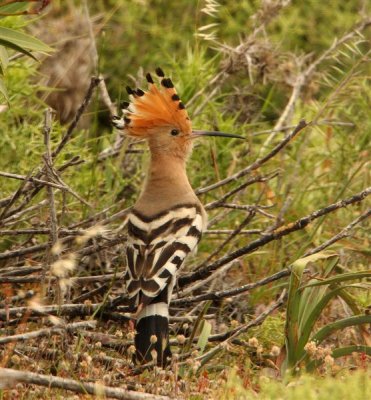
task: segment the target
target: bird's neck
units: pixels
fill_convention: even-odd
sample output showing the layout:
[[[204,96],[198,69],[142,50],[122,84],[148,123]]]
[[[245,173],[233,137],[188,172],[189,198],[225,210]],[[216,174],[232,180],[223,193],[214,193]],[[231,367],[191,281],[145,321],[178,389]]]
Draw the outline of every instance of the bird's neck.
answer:
[[[152,153],[146,181],[142,192],[135,206],[135,209],[147,215],[152,215],[166,210],[179,204],[194,203],[198,203],[198,200],[189,182],[186,171],[186,160],[166,154],[154,154]]]

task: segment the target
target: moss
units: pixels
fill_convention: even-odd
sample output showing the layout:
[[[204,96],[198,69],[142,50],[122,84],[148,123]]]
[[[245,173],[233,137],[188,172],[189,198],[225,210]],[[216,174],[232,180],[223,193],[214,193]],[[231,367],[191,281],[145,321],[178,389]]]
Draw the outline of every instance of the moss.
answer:
[[[283,315],[278,315],[274,316],[270,316],[266,318],[262,325],[252,329],[249,332],[249,337],[256,337],[261,345],[267,350],[269,351],[272,346],[275,345],[281,347],[284,343],[284,329],[285,321]]]

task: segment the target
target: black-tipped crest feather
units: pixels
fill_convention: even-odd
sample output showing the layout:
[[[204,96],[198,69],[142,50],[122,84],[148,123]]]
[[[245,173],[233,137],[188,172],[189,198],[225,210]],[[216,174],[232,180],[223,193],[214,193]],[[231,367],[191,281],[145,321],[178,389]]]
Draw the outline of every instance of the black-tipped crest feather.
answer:
[[[146,75],[146,79],[148,83],[154,84],[153,78],[152,77],[150,73],[147,73]]]
[[[163,78],[165,75],[163,71],[160,67],[157,67],[155,71],[157,75],[158,76]]]

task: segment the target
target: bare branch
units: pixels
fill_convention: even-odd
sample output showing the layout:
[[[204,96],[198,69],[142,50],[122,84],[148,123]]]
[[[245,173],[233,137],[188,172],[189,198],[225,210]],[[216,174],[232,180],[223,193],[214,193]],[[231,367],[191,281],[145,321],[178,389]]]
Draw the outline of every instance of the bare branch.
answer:
[[[169,397],[150,394],[105,386],[97,382],[95,383],[88,383],[64,378],[60,378],[55,376],[38,374],[26,371],[19,371],[12,369],[0,368],[0,383],[1,387],[5,387],[13,385],[18,382],[21,383],[31,384],[48,387],[49,388],[58,388],[84,394],[90,394],[98,396],[108,396],[106,397],[126,400],[165,400],[170,399]]]
[[[101,243],[95,245],[95,244],[86,247],[77,252],[79,255],[84,256],[91,254],[96,253],[104,249],[109,248],[114,246],[125,242],[126,236],[119,235],[111,239],[108,239]],[[51,247],[49,243],[44,243],[32,246],[11,251],[7,251],[3,253],[0,253],[0,260],[10,259],[46,250]]]
[[[256,214],[254,209],[250,210],[248,214],[235,230],[233,230],[231,234],[212,252],[209,255],[200,265],[195,268],[197,269],[202,268],[208,264],[229,242],[241,232],[243,228],[249,224]]]
[[[84,99],[81,105],[77,111],[75,116],[73,120],[69,126],[66,133],[62,138],[56,149],[53,151],[52,156],[54,158],[59,154],[71,138],[74,131],[82,115],[89,104],[94,92],[95,88],[99,85],[100,79],[92,76],[90,84]]]
[[[25,341],[33,339],[47,336],[48,337],[57,334],[61,335],[67,332],[72,332],[79,329],[84,328],[96,328],[97,321],[92,320],[90,321],[85,321],[68,324],[60,326],[51,327],[25,333],[10,336],[0,337],[0,345],[12,342]]]
[[[62,190],[64,189],[64,187],[60,185],[53,182],[49,182],[44,180],[38,179],[31,176],[28,177],[24,175],[16,174],[0,171],[0,176],[13,179],[29,181],[29,182],[33,183],[33,182],[41,184],[47,186],[49,186]]]
[[[225,202],[228,198],[236,194],[252,184],[259,182],[265,182],[277,176],[279,171],[275,171],[275,172],[262,176],[258,176],[251,178],[247,181],[223,195],[222,197],[217,200],[210,203],[206,204],[205,208],[206,210],[210,210],[216,208],[221,204]]]
[[[364,220],[365,220],[371,216],[371,209],[367,209],[364,213],[354,220],[349,224],[342,230],[337,234],[319,246],[313,249],[306,252],[304,256],[305,257],[319,252],[323,250],[338,241],[344,238],[349,237],[354,227]]]
[[[38,310],[33,310],[29,307],[13,307],[6,310],[0,309],[0,320],[4,321],[7,320],[7,316],[10,317],[18,317],[22,315],[27,312],[32,311],[32,315],[41,315],[54,314],[58,313],[58,315],[79,315],[80,317],[90,315],[101,308],[103,304],[97,303],[99,304],[92,304],[88,305],[82,304],[65,304],[60,306],[58,305],[41,306]]]
[[[49,182],[53,181],[53,175],[52,171],[53,167],[53,162],[51,154],[50,134],[51,130],[52,122],[52,109],[48,108],[45,112],[43,132],[44,134],[44,143],[46,148],[46,152],[44,156],[45,165],[46,169],[46,175]],[[58,225],[54,193],[52,187],[48,186],[47,190],[49,202],[50,218],[50,242],[52,246],[57,242],[58,236]]]
[[[203,233],[205,234],[214,235],[229,235],[233,233],[234,231],[235,230],[227,229],[216,229],[212,230],[207,230]],[[260,234],[263,232],[261,230],[257,229],[243,230],[243,229],[237,234],[240,235]],[[0,236],[1,234],[5,231],[0,231]]]
[[[172,301],[171,304],[172,306],[187,305],[207,300],[218,300],[223,298],[235,296],[258,287],[263,286],[272,282],[288,276],[291,274],[291,270],[286,269],[279,272],[255,282],[251,283],[235,288],[219,291],[183,298],[177,299]]]
[[[274,241],[293,232],[304,228],[314,220],[322,216],[335,211],[336,210],[361,201],[367,197],[371,192],[371,186],[361,192],[346,199],[341,200],[337,202],[315,211],[308,215],[299,219],[294,222],[279,228],[272,232],[225,256],[205,267],[194,272],[179,278],[178,283],[180,287],[201,279],[203,279],[208,276],[211,272],[237,258],[250,253],[270,242]]]
[[[300,132],[309,125],[302,119],[292,132],[288,135],[276,146],[267,154],[263,157],[258,159],[252,164],[243,169],[236,173],[224,179],[213,184],[196,190],[196,194],[203,194],[210,191],[220,187],[226,184],[236,180],[261,167],[265,163],[276,155],[280,151]]]
[[[253,327],[257,326],[263,323],[265,319],[277,309],[283,305],[285,300],[286,294],[286,290],[283,290],[278,300],[270,306],[263,312],[253,320],[243,325],[225,333],[217,335],[213,335],[213,341],[220,340],[223,341],[209,351],[200,356],[195,359],[201,362],[202,366],[204,364],[212,357],[217,353],[225,348],[226,344],[236,338],[243,333],[244,333]]]

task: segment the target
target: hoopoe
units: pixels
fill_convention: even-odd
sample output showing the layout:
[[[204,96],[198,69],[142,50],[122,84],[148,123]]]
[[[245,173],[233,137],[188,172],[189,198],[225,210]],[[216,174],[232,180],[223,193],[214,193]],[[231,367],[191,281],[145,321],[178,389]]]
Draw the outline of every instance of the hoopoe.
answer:
[[[112,122],[116,128],[123,130],[126,135],[147,140],[150,151],[150,163],[146,181],[143,190],[128,217],[128,240],[126,249],[127,269],[124,279],[131,305],[136,311],[135,337],[136,361],[140,363],[150,362],[157,357],[157,365],[164,366],[171,355],[169,343],[169,305],[177,274],[188,254],[195,250],[207,222],[206,212],[194,192],[189,182],[186,171],[186,161],[191,152],[193,139],[202,136],[221,136],[241,138],[241,136],[219,132],[212,132],[192,130],[192,125],[188,114],[175,89],[171,79],[165,77],[161,68],[157,68],[156,72],[161,85],[156,85],[150,73],[146,75],[149,87],[147,91],[126,87],[131,102],[122,103],[124,118],[114,117]]]

